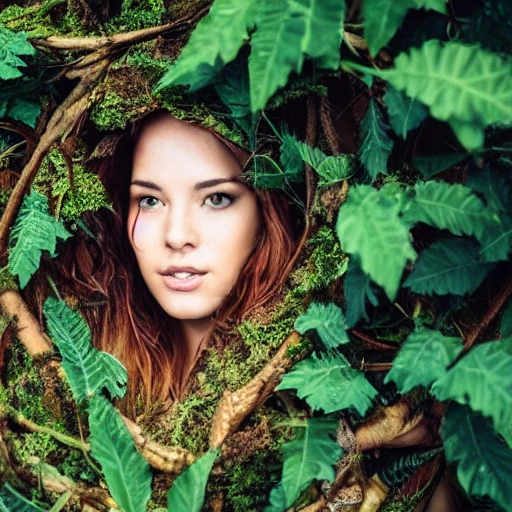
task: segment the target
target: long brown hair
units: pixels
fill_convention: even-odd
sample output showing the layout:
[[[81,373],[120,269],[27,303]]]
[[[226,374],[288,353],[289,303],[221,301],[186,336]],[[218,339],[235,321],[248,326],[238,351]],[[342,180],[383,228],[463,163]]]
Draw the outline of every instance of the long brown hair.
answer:
[[[126,223],[133,150],[140,128],[140,123],[135,129],[116,140],[111,157],[91,161],[112,200],[113,211],[102,211],[90,216],[88,223],[95,235],[94,239],[82,233],[75,237],[59,261],[59,269],[53,272],[54,278],[66,288],[72,280],[75,294],[84,297],[80,308],[91,328],[94,346],[115,355],[125,366],[129,374],[128,394],[121,406],[125,412],[131,414],[152,403],[181,396],[185,372],[185,345],[179,323],[164,312],[149,292],[142,278],[126,233]],[[224,301],[216,315],[216,328],[222,327],[226,321],[238,321],[252,309],[265,304],[282,284],[286,276],[286,270],[292,260],[295,247],[289,201],[281,193],[265,190],[255,190],[261,213],[262,225],[255,248],[247,260],[233,289]],[[217,135],[226,145],[242,165],[246,156],[235,146]]]

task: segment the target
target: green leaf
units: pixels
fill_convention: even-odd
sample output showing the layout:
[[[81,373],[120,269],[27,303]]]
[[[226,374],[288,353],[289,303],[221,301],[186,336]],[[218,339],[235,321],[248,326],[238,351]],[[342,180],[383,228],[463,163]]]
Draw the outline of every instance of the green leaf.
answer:
[[[442,14],[448,14],[446,0],[413,0],[416,9],[434,10]]]
[[[286,85],[289,75],[292,71],[301,72],[304,59],[301,46],[305,28],[303,17],[291,8],[290,2],[275,2],[271,0],[262,0],[259,15],[256,22],[258,28],[251,38],[251,54],[249,58],[249,67],[251,98],[251,104],[253,112],[264,109],[269,98],[276,92],[279,87]]]
[[[392,38],[402,23],[408,11],[413,5],[413,1],[404,0],[400,1],[388,0],[364,0],[362,6],[362,14],[364,22],[364,37],[368,44],[371,57],[375,57],[378,53]]]
[[[424,465],[441,452],[441,448],[424,451],[416,451],[403,454],[398,450],[394,449],[380,451],[378,466],[384,465],[377,470],[377,474],[380,480],[389,488],[396,487],[410,478]]]
[[[0,490],[0,512],[43,512],[43,509],[35,505],[29,501],[12,487],[9,483],[4,483]]]
[[[48,199],[34,190],[29,195],[25,197],[10,235],[9,265],[12,274],[19,276],[20,287],[24,288],[32,276],[38,269],[43,251],[47,251],[52,258],[56,256],[57,239],[67,240],[71,235],[61,223],[49,214]]]
[[[508,256],[511,250],[512,240],[512,219],[507,216],[498,217],[498,222],[489,223],[484,230],[480,238],[481,247],[480,254],[486,262],[494,262],[508,259]]]
[[[387,161],[393,147],[393,142],[386,133],[387,127],[384,122],[382,114],[375,100],[371,99],[369,103],[368,109],[361,121],[359,139],[359,158],[363,166],[371,179],[374,180],[378,174],[388,174]]]
[[[510,124],[512,120],[512,60],[506,60],[496,54],[458,42],[443,43],[433,39],[423,44],[422,48],[412,48],[409,54],[401,53],[396,57],[393,69],[385,70],[377,73],[399,90],[404,91],[407,96],[416,99],[429,107],[431,114],[434,118],[448,122],[467,149],[476,149],[482,145],[485,126],[492,124]]]
[[[283,169],[274,161],[266,155],[259,155],[255,154],[252,162],[254,175],[253,182],[255,187],[265,189],[279,189],[284,190],[292,184],[303,181],[304,177],[303,168],[302,164],[296,167],[296,161],[290,160],[286,162],[288,166]],[[282,159],[293,158],[291,154],[284,156],[282,152]],[[246,174],[250,178],[250,172]]]
[[[512,336],[512,302],[510,302],[503,313],[500,326],[500,333],[502,337],[508,337]]]
[[[479,246],[475,241],[471,239],[453,237],[439,240],[423,251],[415,265],[414,269],[404,283],[404,287],[410,287],[415,293],[444,295],[448,294],[461,295],[473,293],[483,281],[495,264],[483,263],[478,260]]]
[[[344,180],[348,178],[353,172],[353,155],[347,155],[327,156],[318,147],[311,147],[304,143],[296,140],[296,145],[302,160],[312,167],[317,173],[320,178],[318,184],[319,187],[329,186]]]
[[[285,173],[290,175],[290,181],[302,181],[303,179],[304,167],[302,158],[299,149],[299,143],[296,138],[287,132],[283,132],[280,136],[281,141],[280,152],[280,162],[285,171]]]
[[[253,0],[247,0],[243,2],[233,2],[229,0],[215,0],[212,5],[208,14],[201,19],[192,33],[190,38],[177,61],[161,79],[156,88],[158,90],[171,85],[190,85],[190,90],[195,91],[208,84],[224,64],[234,60],[243,44],[248,37],[248,29],[253,27],[257,3]]]
[[[479,169],[471,173],[467,180],[466,185],[474,191],[482,195],[488,207],[494,211],[503,214],[507,214],[512,213],[511,207],[512,199],[510,181],[507,176],[492,170],[489,166],[485,166],[483,169]]]
[[[488,495],[506,511],[512,501],[512,486],[510,486],[510,474],[512,474],[512,450],[505,445],[495,434],[490,423],[479,414],[474,412],[468,407],[453,402],[448,408],[444,416],[441,429],[446,457],[449,462],[457,463],[457,476],[458,480],[466,492],[471,495],[478,496]]]
[[[334,479],[335,473],[332,466],[343,454],[343,449],[331,438],[335,435],[338,425],[338,420],[334,418],[325,417],[321,418],[313,418],[306,421],[304,427],[298,430],[297,439],[283,445],[284,462],[281,483],[285,497],[285,508],[289,508],[306,488],[315,480],[326,480],[330,482]]]
[[[418,156],[413,159],[413,166],[420,171],[425,178],[429,179],[436,174],[462,162],[468,158],[468,153],[459,153],[455,152],[446,154],[423,156]]]
[[[391,87],[389,87],[384,97],[384,101],[386,105],[390,124],[394,132],[405,140],[409,131],[413,130],[421,125],[422,122],[428,117],[429,113],[427,108],[416,100],[409,98],[404,94]]]
[[[350,340],[346,332],[346,322],[342,310],[332,302],[326,305],[315,302],[312,302],[305,314],[301,315],[296,319],[294,327],[299,333],[303,334],[312,329],[315,329],[326,348],[334,348],[342,344],[348,343]]]
[[[512,423],[512,355],[500,349],[500,342],[488,342],[474,347],[461,359],[441,378],[434,383],[432,391],[440,401],[454,400],[463,405],[469,405],[472,409],[492,418],[496,430],[500,432],[509,428]]]
[[[397,199],[388,195],[385,191],[381,192],[368,185],[354,186],[350,191],[347,199],[339,211],[336,228],[343,250],[358,257],[361,263],[362,270],[367,274],[378,284],[383,287],[390,300],[394,298],[397,292],[404,267],[409,260],[414,261],[417,255],[412,247],[407,226],[400,217],[400,204]]]
[[[256,143],[256,133],[259,116],[252,113],[250,103],[249,77],[247,66],[247,58],[239,57],[225,66],[219,76],[217,81],[214,86],[215,90],[223,103],[228,107],[231,112],[231,116],[247,135],[248,137],[250,149],[254,150]]]
[[[374,387],[370,384],[363,374],[351,368],[346,358],[340,355],[327,355],[321,358],[314,354],[309,358],[300,362],[294,367],[292,371],[284,375],[282,380],[277,389],[296,389],[298,397],[305,400],[313,410],[323,410],[326,414],[346,409],[353,407],[363,417],[372,405],[372,400],[378,394]]]
[[[349,263],[344,282],[344,289],[346,308],[346,319],[348,328],[354,327],[361,318],[370,321],[366,311],[366,298],[374,306],[378,306],[378,299],[371,287],[371,279],[369,275],[363,272],[358,261],[354,258],[351,258]]]
[[[23,32],[15,33],[0,25],[0,48],[2,48],[0,55],[0,79],[6,80],[20,77],[24,75],[19,71],[18,67],[25,67],[26,63],[18,57],[19,55],[26,56],[35,55],[35,49],[27,40],[27,35]]]
[[[411,333],[400,349],[393,362],[393,366],[384,379],[384,383],[395,382],[399,391],[403,394],[418,386],[428,386],[445,375],[447,367],[452,363],[463,348],[461,338],[443,336],[439,331],[425,330]]]
[[[302,52],[311,58],[317,60],[320,67],[333,69],[335,70],[339,67],[340,61],[340,48],[342,40],[342,34],[344,19],[345,3],[334,0],[288,0],[291,6],[293,11],[300,12],[303,17],[305,28],[301,43],[301,48]]]
[[[456,235],[473,235],[480,239],[486,226],[487,211],[482,201],[473,193],[471,189],[460,184],[451,184],[441,181],[430,181],[426,182],[418,182],[415,187],[415,196],[410,203],[407,211],[404,216],[409,223],[421,222],[440,229],[446,229]]]
[[[110,493],[116,502],[124,512],[139,512],[145,510],[151,494],[151,487],[152,475],[149,465],[135,447],[133,439],[117,409],[101,396],[95,395],[91,400],[88,407],[89,418],[91,454],[100,464]]]
[[[271,491],[269,497],[270,506],[265,507],[264,512],[284,512],[286,509],[286,498],[283,487],[282,482],[275,487]]]
[[[198,512],[202,509],[204,501],[207,482],[214,463],[220,453],[220,449],[215,449],[209,451],[180,474],[171,488],[168,492],[168,508],[169,512]]]
[[[50,297],[44,302],[43,311],[46,317],[49,333],[59,349],[63,359],[62,365],[71,387],[74,398],[79,402],[91,397],[106,388],[112,398],[123,398],[125,391],[125,385],[127,381],[127,373],[124,367],[111,355],[91,346],[91,335],[88,325],[78,313],[70,309],[64,301]]]

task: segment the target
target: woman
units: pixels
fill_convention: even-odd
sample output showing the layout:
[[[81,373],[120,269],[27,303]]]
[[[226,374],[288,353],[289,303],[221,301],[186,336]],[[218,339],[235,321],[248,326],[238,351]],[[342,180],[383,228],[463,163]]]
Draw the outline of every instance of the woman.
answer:
[[[96,240],[83,236],[72,243],[53,277],[59,289],[79,285],[79,295],[85,295],[82,310],[93,332],[93,341],[97,347],[116,356],[127,367],[129,378],[128,394],[121,408],[132,415],[140,408],[140,397],[145,407],[154,403],[184,396],[192,369],[202,349],[207,346],[211,335],[238,321],[252,309],[268,302],[282,283],[293,258],[294,246],[289,208],[286,199],[274,192],[251,189],[241,175],[247,156],[243,151],[210,130],[178,120],[166,112],[158,111],[144,118],[129,135],[119,141],[112,156],[99,164],[99,173],[113,201],[114,216],[109,211],[94,219]],[[99,299],[103,306],[87,307]]]

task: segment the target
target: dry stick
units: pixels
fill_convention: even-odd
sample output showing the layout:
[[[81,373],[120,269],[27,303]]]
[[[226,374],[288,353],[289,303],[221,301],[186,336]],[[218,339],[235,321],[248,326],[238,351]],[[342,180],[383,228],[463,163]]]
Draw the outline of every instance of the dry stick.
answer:
[[[25,347],[30,355],[34,356],[42,352],[47,351],[52,349],[51,343],[46,338],[40,326],[17,291],[9,290],[0,295],[0,305],[5,315],[11,319],[15,320],[19,339]]]
[[[468,334],[465,340],[464,345],[465,350],[468,350],[485,330],[493,320],[501,309],[506,301],[512,293],[512,277],[510,277],[508,281],[499,293],[492,301],[488,310],[485,315],[473,331]]]
[[[50,435],[52,437],[61,443],[75,449],[85,452],[90,450],[90,445],[53,429],[48,427],[40,426],[27,418],[16,410],[15,408],[5,404],[0,405],[0,417],[8,418],[17,423],[18,425],[31,432],[38,432]]]
[[[32,182],[46,153],[57,139],[71,130],[77,120],[86,112],[93,85],[102,74],[110,62],[106,57],[90,68],[85,70],[81,75],[80,81],[51,117],[47,127],[12,192],[0,222],[0,257],[5,258],[7,248],[9,232],[21,204],[24,194]]]
[[[258,374],[244,387],[234,392],[226,390],[219,402],[213,418],[209,444],[213,448],[219,447],[230,434],[234,432],[246,417],[256,408],[263,403],[272,392],[287,369],[295,362],[286,355],[291,347],[297,346],[301,338],[298,332],[294,331],[284,342],[276,354]]]
[[[109,37],[88,38],[78,37],[72,37],[68,38],[56,36],[51,36],[44,39],[31,39],[31,43],[38,48],[47,48],[57,50],[78,50],[95,51],[104,48],[113,48],[136,44],[150,40],[171,31],[176,32],[188,30],[188,28],[205,15],[209,8],[209,6],[191,15],[164,25],[119,34]]]

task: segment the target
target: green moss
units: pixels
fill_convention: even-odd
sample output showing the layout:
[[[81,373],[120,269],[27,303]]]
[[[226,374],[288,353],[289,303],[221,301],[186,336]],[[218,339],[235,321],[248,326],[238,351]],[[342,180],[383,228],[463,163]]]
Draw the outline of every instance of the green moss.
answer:
[[[294,286],[295,292],[298,296],[304,296],[312,292],[324,290],[334,281],[341,277],[345,273],[348,262],[348,258],[343,252],[336,235],[332,229],[326,226],[322,226],[316,235],[309,240],[306,247],[306,251],[310,251],[310,255],[305,265],[303,265],[292,274],[291,279]]]
[[[104,207],[109,207],[110,205],[105,189],[95,174],[87,171],[79,162],[82,156],[78,155],[73,162],[73,187],[70,181],[69,171],[62,153],[55,149],[48,153],[34,182],[34,188],[43,194],[49,196],[53,199],[53,213],[57,218],[61,218],[66,222],[71,223],[77,221],[86,211],[96,211]]]
[[[109,34],[132,31],[160,25],[162,22],[162,17],[166,10],[162,0],[124,0],[122,6],[120,14],[109,21],[106,25],[106,29]]]

